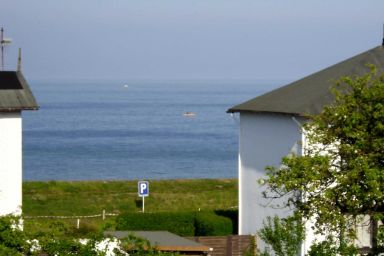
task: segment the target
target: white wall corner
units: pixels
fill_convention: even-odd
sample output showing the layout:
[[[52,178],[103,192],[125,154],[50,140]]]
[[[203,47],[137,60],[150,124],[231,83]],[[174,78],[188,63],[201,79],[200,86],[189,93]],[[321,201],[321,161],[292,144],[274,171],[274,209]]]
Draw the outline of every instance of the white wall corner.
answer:
[[[21,214],[22,199],[22,121],[20,112],[1,112],[0,115],[0,190],[0,215],[12,214],[19,215]]]

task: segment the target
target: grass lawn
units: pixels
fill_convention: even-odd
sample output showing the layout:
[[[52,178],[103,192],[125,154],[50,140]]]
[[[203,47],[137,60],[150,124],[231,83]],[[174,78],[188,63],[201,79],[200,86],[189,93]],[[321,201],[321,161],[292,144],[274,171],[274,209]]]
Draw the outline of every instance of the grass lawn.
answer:
[[[140,212],[142,206],[140,197],[138,197],[137,181],[60,181],[38,182],[23,182],[23,215],[28,216],[69,216],[101,214],[104,209],[107,213]],[[185,180],[161,180],[149,181],[149,196],[145,200],[145,212],[173,211],[191,211],[229,209],[237,208],[238,203],[237,179],[187,179]],[[104,222],[101,218],[81,219],[81,225],[86,226],[90,229],[100,230],[106,225],[113,229],[113,217],[108,217]],[[58,219],[25,219],[25,229],[44,230]],[[71,226],[76,226],[76,219],[66,219],[64,222]]]

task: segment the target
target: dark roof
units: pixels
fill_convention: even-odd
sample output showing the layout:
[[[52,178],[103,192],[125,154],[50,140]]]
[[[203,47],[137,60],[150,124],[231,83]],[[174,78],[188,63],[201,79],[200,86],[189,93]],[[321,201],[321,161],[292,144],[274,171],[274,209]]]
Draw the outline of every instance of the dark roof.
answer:
[[[384,71],[384,46],[379,46],[341,62],[294,82],[248,101],[230,108],[227,112],[231,113],[236,112],[264,112],[304,116],[310,114],[317,114],[321,112],[324,106],[332,103],[334,99],[330,89],[340,77],[345,76],[363,75],[370,70],[367,66],[369,63],[375,65],[380,73]]]
[[[130,234],[134,235],[134,236],[142,238],[149,241],[151,246],[155,246],[158,250],[163,251],[194,252],[207,252],[211,250],[210,247],[204,245],[176,235],[167,231],[105,231],[104,234],[106,236],[113,236],[119,239],[126,237]]]
[[[0,71],[0,112],[18,111],[25,110],[37,110],[39,107],[25,79],[20,71]]]

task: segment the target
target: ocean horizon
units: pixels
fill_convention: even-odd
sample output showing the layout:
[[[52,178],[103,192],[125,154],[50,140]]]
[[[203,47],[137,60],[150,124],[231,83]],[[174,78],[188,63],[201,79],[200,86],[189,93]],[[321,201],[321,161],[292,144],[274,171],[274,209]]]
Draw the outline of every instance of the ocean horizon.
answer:
[[[108,180],[210,178],[237,178],[238,138],[238,116],[225,113],[229,108],[282,85],[280,81],[76,81],[43,81],[33,80],[30,85],[40,107],[39,111],[23,111],[23,180]]]

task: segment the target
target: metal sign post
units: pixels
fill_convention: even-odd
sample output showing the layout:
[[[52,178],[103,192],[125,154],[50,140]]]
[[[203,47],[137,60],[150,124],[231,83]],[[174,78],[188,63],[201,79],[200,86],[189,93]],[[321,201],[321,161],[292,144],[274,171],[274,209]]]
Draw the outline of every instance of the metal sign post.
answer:
[[[149,195],[149,182],[147,181],[138,181],[138,194],[141,198],[142,196],[142,211],[144,214],[145,208],[145,197]]]

